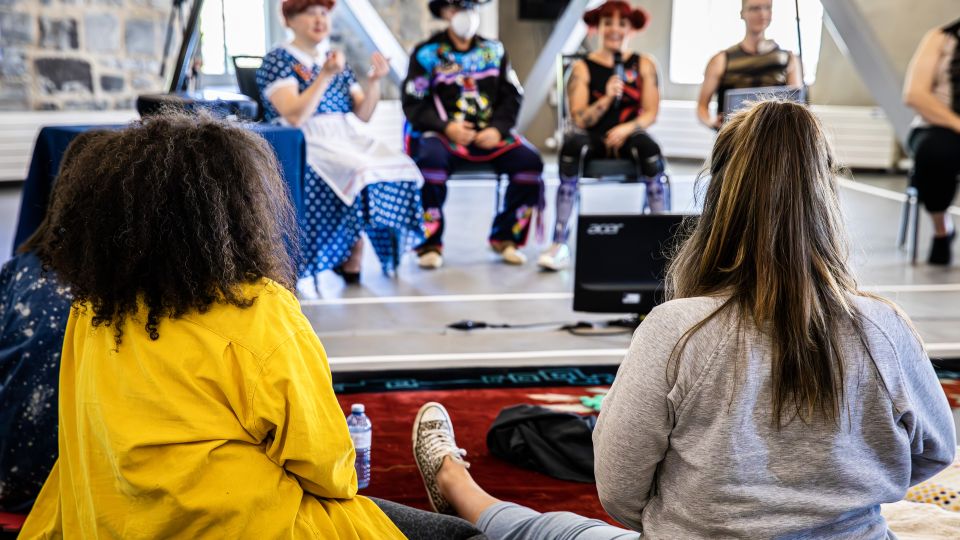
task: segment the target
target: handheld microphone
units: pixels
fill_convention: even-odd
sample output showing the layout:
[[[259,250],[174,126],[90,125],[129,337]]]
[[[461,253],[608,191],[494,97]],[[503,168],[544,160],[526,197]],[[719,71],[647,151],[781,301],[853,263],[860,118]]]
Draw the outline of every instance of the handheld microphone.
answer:
[[[625,73],[622,54],[618,51],[614,53],[614,73],[621,81],[625,82]],[[619,110],[622,98],[622,94],[615,98],[613,106],[615,110]]]

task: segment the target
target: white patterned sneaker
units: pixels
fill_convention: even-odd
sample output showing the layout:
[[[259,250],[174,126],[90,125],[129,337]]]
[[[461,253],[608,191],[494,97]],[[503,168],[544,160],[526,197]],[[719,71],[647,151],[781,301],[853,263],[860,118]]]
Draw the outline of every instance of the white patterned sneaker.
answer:
[[[540,255],[537,262],[538,266],[544,269],[552,271],[559,271],[569,267],[571,257],[569,248],[566,244],[558,243],[554,243],[545,252]]]
[[[413,454],[424,483],[431,506],[438,513],[456,515],[452,506],[440,493],[436,478],[445,456],[469,468],[469,463],[463,460],[466,451],[457,447],[452,424],[448,412],[440,403],[428,402],[421,407],[413,424],[412,435]]]
[[[507,263],[513,265],[522,265],[526,263],[527,259],[525,255],[512,245],[507,245],[500,253],[502,260]]]
[[[428,251],[418,256],[418,265],[424,269],[439,269],[443,264],[443,259],[441,253],[434,251]]]

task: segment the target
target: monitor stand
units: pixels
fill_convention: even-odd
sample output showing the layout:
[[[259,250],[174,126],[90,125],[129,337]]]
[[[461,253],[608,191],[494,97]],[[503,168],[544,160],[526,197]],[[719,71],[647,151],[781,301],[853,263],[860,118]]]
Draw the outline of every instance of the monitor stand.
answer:
[[[199,91],[141,95],[137,97],[136,108],[141,117],[149,116],[170,108],[188,111],[205,110],[216,116],[224,118],[233,117],[242,120],[251,121],[256,119],[257,113],[257,104],[247,96],[231,92],[208,90]]]

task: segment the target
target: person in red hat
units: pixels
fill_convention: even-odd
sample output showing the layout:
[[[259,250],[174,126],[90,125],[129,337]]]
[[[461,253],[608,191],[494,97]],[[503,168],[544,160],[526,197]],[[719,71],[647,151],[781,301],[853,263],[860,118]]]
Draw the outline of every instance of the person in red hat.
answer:
[[[387,274],[395,272],[403,252],[422,242],[419,190],[422,178],[415,163],[401,151],[356,131],[347,119],[350,112],[365,123],[371,119],[380,97],[380,80],[390,71],[387,61],[379,51],[372,55],[366,79],[361,82],[350,66],[345,63],[343,52],[330,47],[331,15],[337,0],[286,0],[281,4],[284,21],[293,34],[292,41],[274,49],[265,56],[257,75],[266,121],[298,127],[303,131],[307,145],[306,160],[308,165],[304,180],[304,199],[300,225],[303,230],[303,260],[299,272],[305,283],[316,285],[317,273],[330,269],[341,275],[348,284],[359,282],[362,256],[362,234],[366,233]],[[301,295],[312,296],[311,287],[300,287]]]
[[[583,19],[591,31],[599,36],[599,47],[573,64],[567,87],[568,107],[573,127],[564,136],[559,159],[560,186],[557,193],[556,205],[557,215],[552,244],[537,260],[542,269],[557,271],[569,266],[570,251],[567,246],[568,224],[577,195],[579,176],[584,159],[609,158],[629,159],[635,163],[639,176],[646,184],[646,205],[653,213],[669,210],[669,194],[665,185],[664,164],[659,145],[645,131],[657,120],[660,98],[656,60],[650,55],[629,51],[629,39],[648,25],[649,17],[645,11],[621,0],[611,0],[584,14]]]
[[[439,268],[442,264],[442,238],[445,223],[443,208],[447,193],[446,181],[453,172],[470,162],[491,163],[498,173],[510,175],[504,206],[494,220],[489,240],[491,246],[507,264],[523,264],[527,258],[518,250],[525,244],[535,212],[542,209],[543,163],[538,151],[514,131],[522,99],[522,90],[502,42],[476,35],[480,21],[477,7],[489,0],[431,0],[428,7],[433,15],[448,22],[448,27],[416,46],[410,58],[408,74],[402,89],[403,108],[408,122],[407,137],[408,152],[419,165],[425,181],[422,191],[426,240],[417,248],[420,267]]]

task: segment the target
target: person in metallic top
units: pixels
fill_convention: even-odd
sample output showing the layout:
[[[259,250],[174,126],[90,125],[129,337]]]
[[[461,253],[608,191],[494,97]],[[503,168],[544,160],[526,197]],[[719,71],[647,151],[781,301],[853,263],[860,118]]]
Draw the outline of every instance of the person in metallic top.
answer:
[[[765,33],[771,22],[773,0],[742,0],[741,17],[745,24],[745,36],[742,41],[713,56],[707,65],[698,101],[697,114],[700,122],[713,129],[718,129],[725,116],[725,96],[727,91],[732,89],[777,86],[799,86],[803,84],[799,60],[794,54],[781,48],[775,41],[766,38]],[[715,94],[717,95],[717,115],[711,115],[708,105]]]

